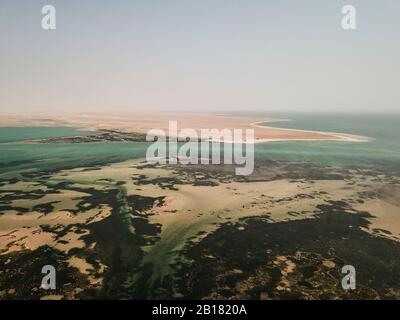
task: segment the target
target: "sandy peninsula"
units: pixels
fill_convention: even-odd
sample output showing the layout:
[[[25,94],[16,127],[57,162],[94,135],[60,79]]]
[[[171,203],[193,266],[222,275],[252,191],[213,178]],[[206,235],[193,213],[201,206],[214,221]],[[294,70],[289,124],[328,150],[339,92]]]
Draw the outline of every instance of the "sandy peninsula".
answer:
[[[294,141],[312,141],[316,140],[333,141],[343,141],[360,142],[367,141],[367,138],[343,133],[320,132],[305,130],[299,130],[280,128],[265,126],[265,123],[271,122],[284,121],[284,119],[264,118],[222,114],[202,113],[142,112],[134,112],[130,113],[102,113],[68,114],[16,115],[2,115],[0,122],[0,127],[15,126],[63,126],[79,128],[87,130],[115,130],[121,132],[147,133],[150,129],[160,129],[168,133],[169,121],[177,121],[178,126],[178,130],[189,128],[193,129],[200,135],[200,129],[242,129],[244,133],[246,129],[254,129],[255,142]]]

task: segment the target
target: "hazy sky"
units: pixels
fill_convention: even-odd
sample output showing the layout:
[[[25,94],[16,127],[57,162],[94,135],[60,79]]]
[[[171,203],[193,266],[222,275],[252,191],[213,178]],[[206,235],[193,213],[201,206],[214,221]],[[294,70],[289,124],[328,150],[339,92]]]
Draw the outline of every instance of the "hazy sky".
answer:
[[[324,0],[129,0],[45,0],[0,0],[0,112],[145,110],[228,111],[400,111],[400,0]],[[357,10],[357,31],[346,31],[341,28],[341,7],[346,4],[353,4]],[[47,32],[41,28],[41,7],[47,4],[55,5],[57,12],[57,30]]]

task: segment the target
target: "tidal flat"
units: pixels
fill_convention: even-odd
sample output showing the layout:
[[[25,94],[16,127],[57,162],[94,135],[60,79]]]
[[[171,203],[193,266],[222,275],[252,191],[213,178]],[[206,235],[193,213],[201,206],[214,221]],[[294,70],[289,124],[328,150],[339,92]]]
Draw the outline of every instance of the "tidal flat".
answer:
[[[379,171],[336,168],[320,168],[313,166],[293,167],[272,162],[258,163],[253,175],[246,177],[235,176],[233,166],[152,166],[139,159],[98,166],[36,173],[34,178],[1,182],[0,190],[2,210],[0,218],[0,291],[3,299],[25,299],[44,298],[49,294],[38,288],[41,266],[52,262],[61,273],[55,295],[65,299],[140,299],[169,298],[255,299],[386,298],[399,298],[399,291],[397,270],[400,263],[400,229],[397,220],[400,179]],[[355,264],[360,271],[358,289],[350,292],[340,289],[341,267],[347,264]],[[21,279],[26,279],[23,286],[19,285]]]
[[[397,272],[400,262],[400,154],[394,117],[383,118],[379,131],[376,116],[371,123],[350,129],[351,122],[342,121],[337,131],[371,137],[368,142],[286,142],[258,144],[255,150],[255,170],[250,176],[236,176],[234,165],[148,165],[144,158],[148,144],[140,141],[120,141],[122,136],[103,141],[104,136],[70,128],[34,128],[29,135],[29,128],[0,128],[4,138],[0,145],[0,299],[339,299],[399,299],[400,279]],[[51,264],[57,269],[57,289],[47,291],[40,288],[42,266]],[[341,285],[343,265],[353,265],[357,271],[357,290],[344,290]],[[314,130],[331,130],[339,124],[320,119]],[[47,143],[32,143],[34,139]],[[101,140],[92,142],[93,136]]]

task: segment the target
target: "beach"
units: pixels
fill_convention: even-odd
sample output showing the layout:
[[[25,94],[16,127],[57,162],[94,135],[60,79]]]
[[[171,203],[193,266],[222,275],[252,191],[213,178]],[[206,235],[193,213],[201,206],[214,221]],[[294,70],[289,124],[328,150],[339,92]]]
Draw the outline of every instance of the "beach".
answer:
[[[290,129],[271,127],[267,126],[268,123],[283,122],[283,128],[285,119],[280,119],[209,113],[190,113],[162,112],[155,113],[147,112],[136,112],[134,113],[102,113],[80,114],[54,114],[32,115],[3,115],[0,120],[0,127],[29,126],[59,126],[79,128],[86,130],[96,131],[105,130],[114,130],[120,132],[145,134],[153,129],[160,129],[167,133],[169,129],[169,121],[176,121],[178,126],[178,131],[184,129],[189,128],[195,130],[199,137],[201,129],[215,129],[219,130],[228,129],[232,130],[237,129],[242,129],[244,136],[247,129],[254,129],[254,143],[267,142],[290,141],[331,141],[364,142],[369,140],[365,137],[342,133],[338,133],[304,130]]]

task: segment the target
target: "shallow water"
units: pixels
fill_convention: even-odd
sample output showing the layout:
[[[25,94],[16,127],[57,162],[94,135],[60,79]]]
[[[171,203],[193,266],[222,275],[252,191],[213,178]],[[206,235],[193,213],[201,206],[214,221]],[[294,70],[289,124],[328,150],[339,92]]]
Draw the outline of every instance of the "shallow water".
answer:
[[[301,141],[297,142],[275,142],[256,144],[255,151],[257,160],[269,160],[308,163],[323,165],[364,167],[369,166],[396,166],[400,168],[400,115],[377,114],[373,115],[343,114],[306,114],[256,114],[258,116],[285,118],[292,120],[287,122],[267,123],[268,126],[355,134],[369,137],[371,141],[365,142]],[[149,143],[141,142],[118,142],[51,144],[34,144],[24,143],[23,140],[80,135],[84,135],[88,133],[73,128],[35,127],[25,127],[21,128],[0,128],[0,176],[4,178],[14,176],[24,171],[34,169],[47,171],[102,164],[144,157]]]
[[[291,121],[268,123],[264,124],[269,126],[294,129],[313,130],[327,132],[347,133],[369,137],[369,142],[335,142],[331,141],[287,142],[268,143],[257,145],[256,152],[259,157],[265,157],[276,160],[299,161],[304,161],[325,165],[348,165],[361,166],[378,164],[382,165],[399,163],[400,159],[400,114],[376,114],[372,115],[346,114],[306,114],[257,114],[258,116],[273,117],[287,119]]]
[[[68,136],[81,135],[85,135],[90,134],[90,132],[68,127],[0,127],[0,142],[13,142],[27,140],[36,139],[51,138]]]

